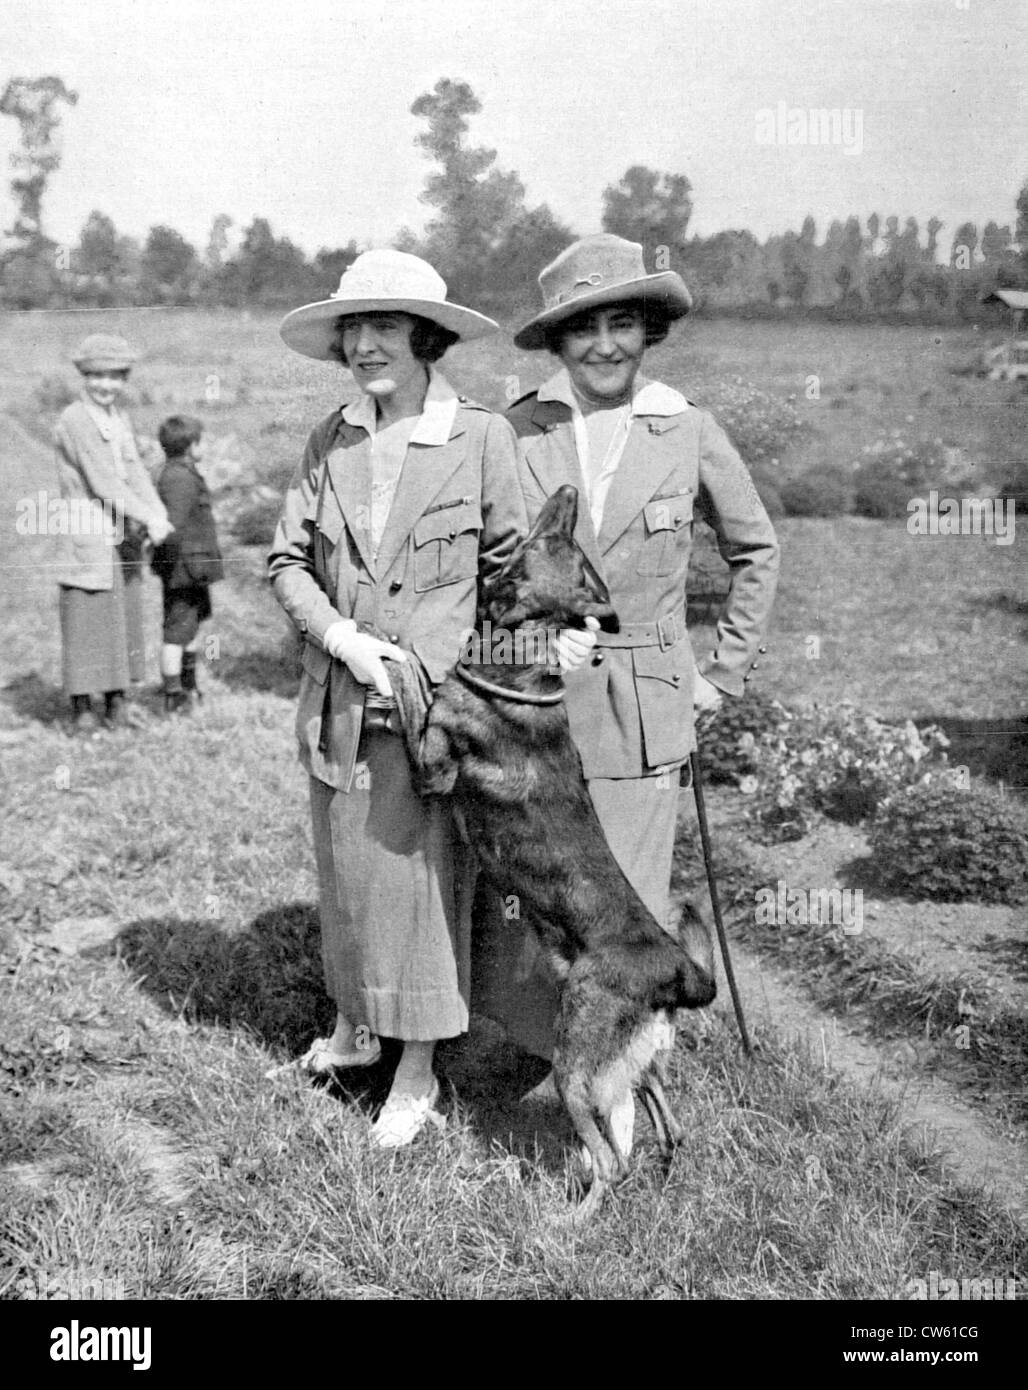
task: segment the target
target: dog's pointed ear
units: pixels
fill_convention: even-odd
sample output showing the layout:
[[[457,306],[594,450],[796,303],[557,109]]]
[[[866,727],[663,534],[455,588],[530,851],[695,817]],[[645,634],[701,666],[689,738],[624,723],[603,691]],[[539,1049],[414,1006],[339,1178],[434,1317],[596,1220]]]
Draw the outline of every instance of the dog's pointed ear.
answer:
[[[544,504],[526,540],[526,545],[544,536],[562,534],[569,538],[573,537],[578,515],[578,490],[573,485],[565,484],[555,491]]]
[[[584,578],[587,588],[598,604],[610,605],[610,595],[608,587],[591,562],[583,552],[582,561]]]
[[[615,634],[620,628],[618,617],[612,606],[608,587],[588,558],[582,553],[582,568],[585,587],[592,597],[593,603],[585,607],[584,616],[594,616],[599,622],[602,631]]]

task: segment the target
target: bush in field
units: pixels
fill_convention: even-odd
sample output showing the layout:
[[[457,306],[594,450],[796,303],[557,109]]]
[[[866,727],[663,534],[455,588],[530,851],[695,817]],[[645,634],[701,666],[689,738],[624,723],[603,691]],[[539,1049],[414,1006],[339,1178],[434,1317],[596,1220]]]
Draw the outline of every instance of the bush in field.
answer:
[[[282,509],[282,499],[277,497],[273,499],[265,498],[256,499],[240,508],[231,522],[231,532],[240,545],[270,546]]]
[[[881,886],[912,896],[950,901],[970,900],[986,903],[1021,903],[1028,897],[1028,812],[1022,804],[987,788],[961,788],[948,777],[933,777],[928,782],[899,790],[881,806],[871,827],[871,855]]]
[[[772,395],[738,377],[731,381],[713,382],[703,387],[700,398],[703,406],[712,412],[721,426],[728,434],[746,463],[751,466],[764,462],[776,461],[800,426],[801,422],[791,402]]]
[[[901,725],[887,724],[846,704],[828,709],[815,708],[786,714],[782,725],[755,745],[756,772],[741,779],[739,788],[755,797],[753,817],[771,839],[796,839],[805,834],[818,814],[850,822],[860,821],[873,813],[881,802],[900,789],[922,780],[930,769],[945,765],[948,740],[934,725],[920,732],[910,720]]]
[[[774,738],[789,718],[788,712],[777,702],[763,695],[754,693],[739,699],[725,699],[713,723],[703,736],[701,750],[704,776],[711,782],[739,784],[742,778],[757,773],[760,749],[764,742]]]
[[[908,504],[915,496],[926,496],[930,487],[955,486],[958,481],[948,474],[948,463],[941,441],[924,441],[912,446],[897,435],[865,447],[853,473],[854,509],[857,514],[876,519],[907,518]]]
[[[851,509],[852,491],[847,479],[835,469],[813,469],[800,477],[782,485],[780,489],[781,502],[788,516],[827,518],[846,514]]]

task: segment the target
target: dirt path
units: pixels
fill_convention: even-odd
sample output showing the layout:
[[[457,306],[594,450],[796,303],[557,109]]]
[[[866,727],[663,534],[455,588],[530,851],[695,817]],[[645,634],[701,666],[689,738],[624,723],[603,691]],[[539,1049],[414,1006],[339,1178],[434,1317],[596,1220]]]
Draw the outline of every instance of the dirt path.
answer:
[[[958,1181],[985,1187],[1024,1224],[1028,1226],[1028,1155],[1022,1147],[998,1135],[990,1134],[981,1114],[961,1102],[955,1092],[943,1082],[915,1074],[903,1043],[877,1048],[834,1016],[818,1009],[798,985],[789,981],[783,973],[735,942],[731,948],[734,969],[749,1030],[759,1036],[761,1029],[772,1025],[786,1037],[804,1039],[814,1056],[822,1055],[826,1065],[861,1084],[877,1087],[883,1094],[899,1101],[911,1138],[936,1138],[944,1154],[944,1165]],[[732,1016],[731,998],[721,975],[716,1009]]]

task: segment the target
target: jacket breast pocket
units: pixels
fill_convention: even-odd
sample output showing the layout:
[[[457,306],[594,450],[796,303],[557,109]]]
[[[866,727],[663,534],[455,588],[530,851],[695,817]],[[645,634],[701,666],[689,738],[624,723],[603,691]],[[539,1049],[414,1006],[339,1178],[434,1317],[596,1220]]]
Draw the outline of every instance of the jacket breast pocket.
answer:
[[[638,575],[655,576],[672,574],[682,562],[680,551],[690,544],[693,513],[693,495],[690,490],[680,493],[653,499],[644,506],[643,513],[645,535],[637,570]]]
[[[421,592],[478,576],[479,538],[482,526],[482,515],[478,503],[463,502],[459,505],[442,507],[425,515],[413,528],[413,566],[415,591]]]

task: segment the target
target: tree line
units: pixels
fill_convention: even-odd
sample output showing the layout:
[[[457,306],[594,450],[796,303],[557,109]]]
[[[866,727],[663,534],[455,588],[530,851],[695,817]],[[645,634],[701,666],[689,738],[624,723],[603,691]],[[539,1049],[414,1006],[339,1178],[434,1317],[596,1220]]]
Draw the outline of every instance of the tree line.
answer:
[[[947,262],[938,255],[943,222],[933,216],[922,230],[914,217],[835,218],[821,234],[809,214],[799,229],[760,240],[747,230],[725,230],[706,237],[687,235],[693,209],[692,187],[685,174],[661,173],[637,164],[602,193],[601,228],[643,243],[649,269],[678,269],[701,306],[717,312],[822,312],[847,319],[913,315],[937,322],[979,317],[981,298],[995,287],[1028,287],[1028,179],[1016,199],[1014,226],[967,221],[955,229]],[[10,80],[0,99],[0,114],[13,118],[20,128],[10,187],[18,212],[0,247],[0,304],[11,309],[168,304],[280,309],[325,296],[360,250],[355,241],[309,256],[289,238],[277,235],[267,219],[255,216],[231,250],[233,221],[224,213],[214,217],[205,247],[197,248],[170,225],[152,226],[143,241],[120,233],[104,211],[91,211],[74,246],[60,245],[44,232],[42,200],[60,160],[59,132],[63,111],[78,99],[57,76]],[[529,206],[518,173],[499,168],[496,151],[468,143],[469,118],[482,108],[468,84],[443,78],[409,108],[424,125],[415,141],[432,164],[421,198],[433,211],[422,233],[400,227],[392,244],[427,258],[446,279],[453,297],[502,318],[516,318],[535,309],[537,271],[578,235],[545,205]]]

